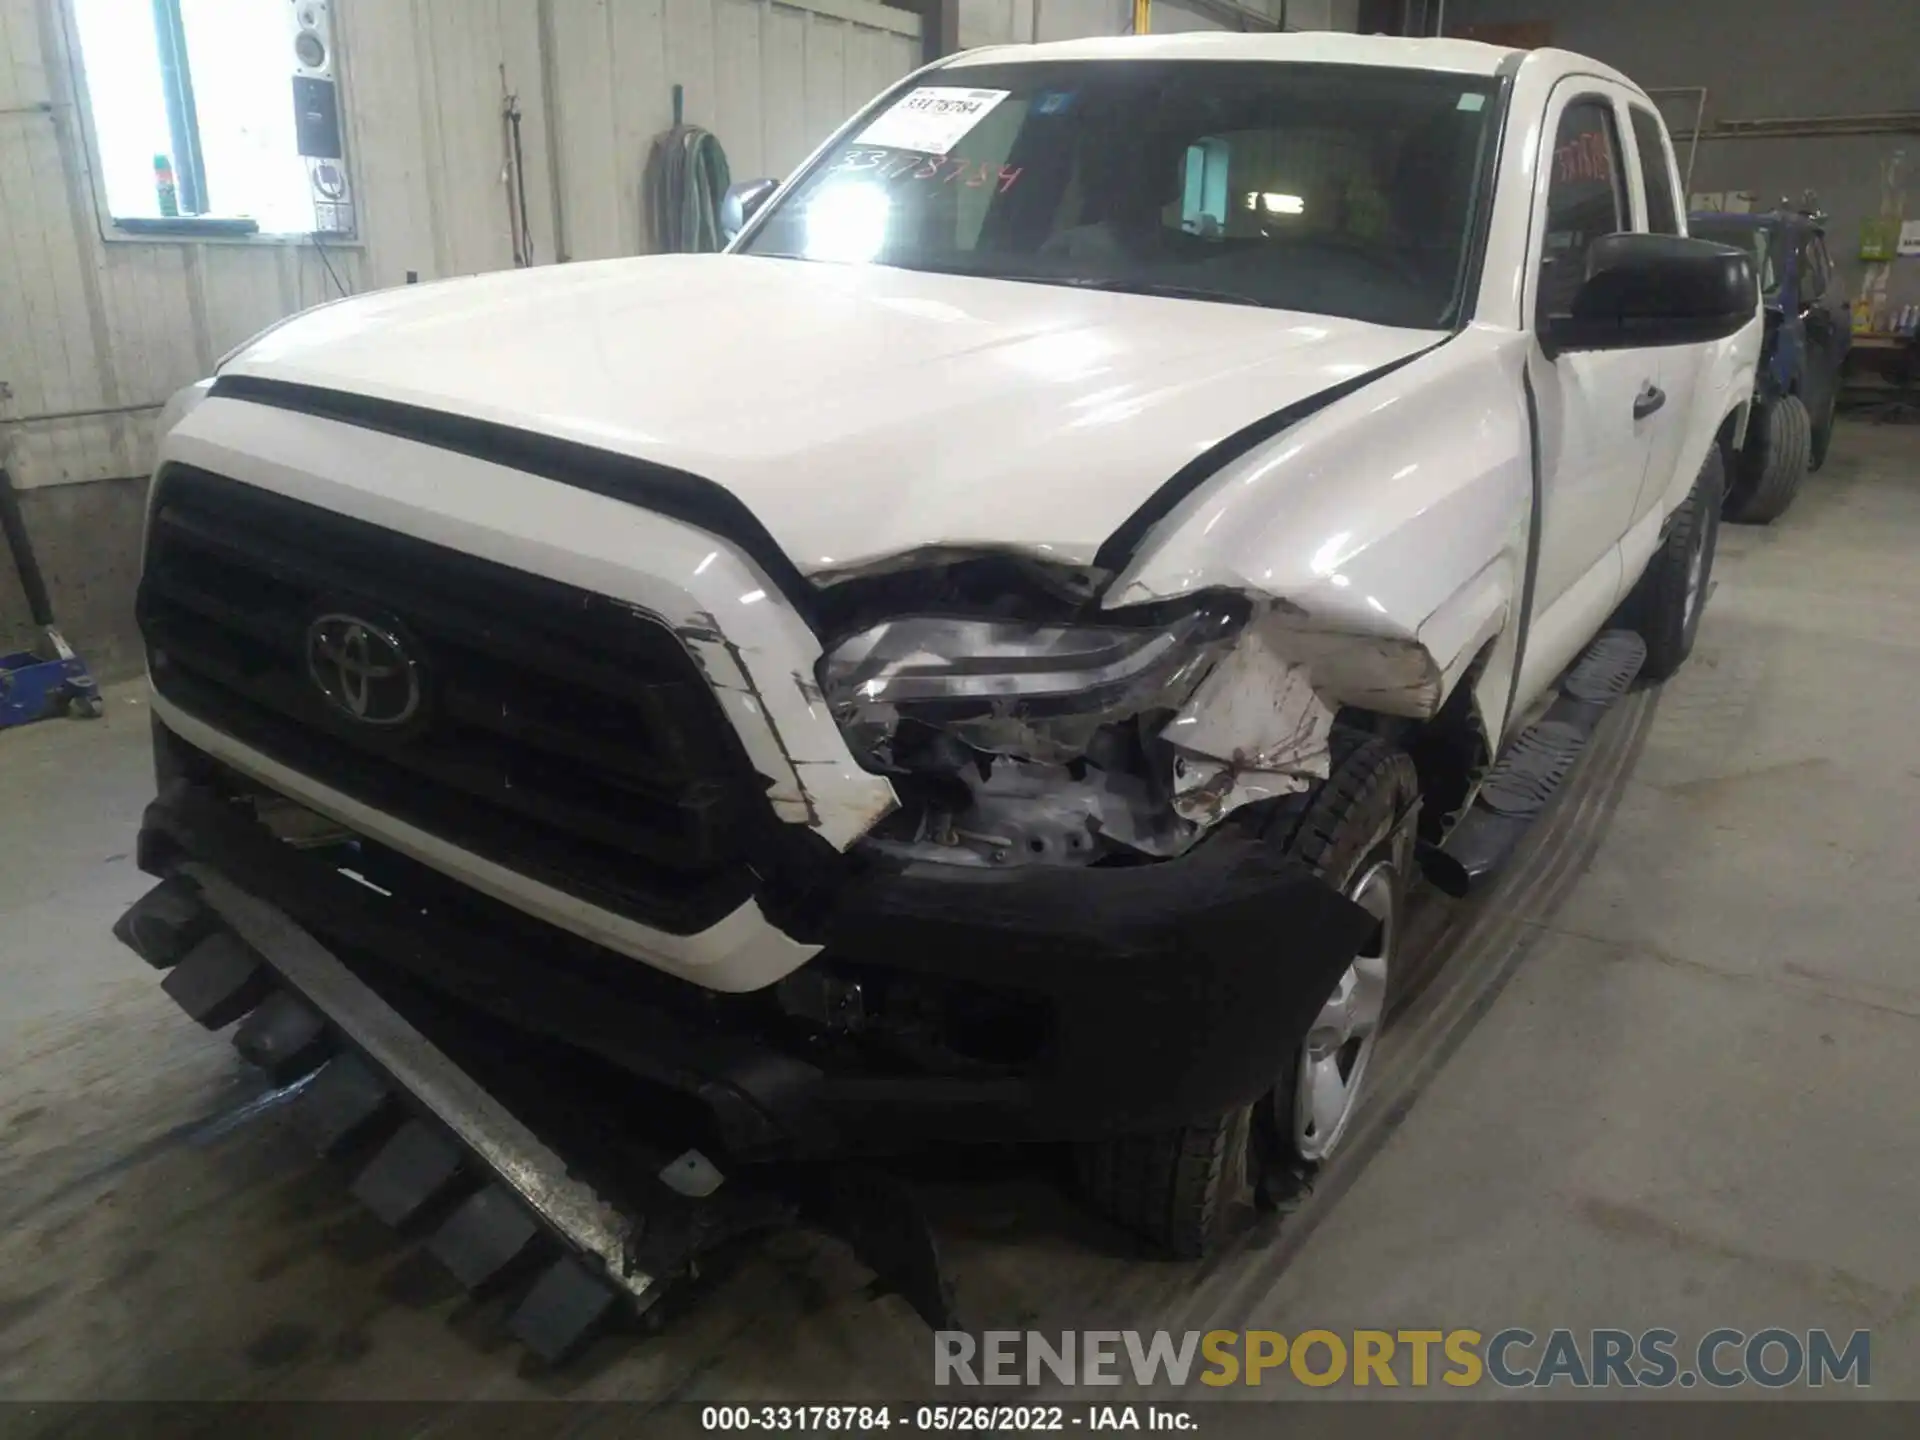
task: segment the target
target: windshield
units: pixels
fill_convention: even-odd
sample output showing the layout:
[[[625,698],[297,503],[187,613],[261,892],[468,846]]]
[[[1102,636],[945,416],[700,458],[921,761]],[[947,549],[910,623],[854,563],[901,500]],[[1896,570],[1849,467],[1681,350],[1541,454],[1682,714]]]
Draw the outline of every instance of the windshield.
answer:
[[[1775,260],[1778,250],[1778,231],[1772,226],[1718,219],[1711,215],[1698,215],[1689,219],[1690,236],[1746,251],[1753,257],[1763,296],[1772,298],[1778,294],[1780,282]]]
[[[1459,319],[1495,119],[1495,81],[1418,70],[1271,63],[1084,61],[951,67],[877,101],[750,233],[740,249],[751,254],[848,263],[868,262],[941,272],[1272,306],[1416,328],[1448,328]]]

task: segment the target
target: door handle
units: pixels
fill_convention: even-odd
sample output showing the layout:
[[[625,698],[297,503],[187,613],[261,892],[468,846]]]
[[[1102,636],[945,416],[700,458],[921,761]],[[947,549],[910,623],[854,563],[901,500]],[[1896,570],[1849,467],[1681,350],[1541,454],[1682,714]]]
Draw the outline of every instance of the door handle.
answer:
[[[1632,409],[1633,417],[1636,421],[1643,419],[1653,414],[1663,407],[1666,401],[1666,396],[1663,390],[1649,382],[1645,384],[1634,400]]]

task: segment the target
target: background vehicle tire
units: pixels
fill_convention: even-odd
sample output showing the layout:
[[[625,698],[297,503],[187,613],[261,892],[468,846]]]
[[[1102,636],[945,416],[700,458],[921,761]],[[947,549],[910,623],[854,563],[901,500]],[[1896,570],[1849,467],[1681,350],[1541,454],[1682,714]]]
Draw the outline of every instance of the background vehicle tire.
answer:
[[[1812,424],[1804,405],[1797,396],[1787,395],[1764,407],[1756,420],[1756,430],[1737,459],[1737,469],[1726,504],[1725,518],[1738,523],[1768,524],[1788,510],[1811,463]]]
[[[1818,472],[1823,466],[1830,447],[1836,417],[1837,399],[1837,382],[1835,394],[1829,396],[1822,415],[1814,420],[1812,427],[1808,471]]]
[[[1652,680],[1665,680],[1677,671],[1691,653],[1707,597],[1720,522],[1724,481],[1724,459],[1718,445],[1711,447],[1693,489],[1674,515],[1662,541],[1623,608],[1623,619],[1645,639],[1648,653],[1641,674]]]
[[[1083,1193],[1094,1208],[1178,1259],[1205,1256],[1222,1239],[1235,1203],[1260,1188],[1275,1169],[1304,1175],[1331,1154],[1341,1135],[1327,1135],[1305,1155],[1296,1140],[1292,1118],[1310,1038],[1287,1062],[1270,1096],[1214,1119],[1180,1128],[1081,1144],[1076,1156]],[[1410,840],[1394,826],[1418,794],[1413,760],[1385,741],[1359,732],[1335,730],[1329,779],[1263,817],[1262,837],[1330,879],[1346,894],[1364,888],[1361,903],[1383,915],[1380,928],[1358,958],[1380,960],[1372,974],[1351,967],[1320,1014],[1323,1022],[1344,993],[1350,1002],[1345,1013],[1369,1018],[1370,1029],[1354,1037],[1347,1073],[1357,1100],[1376,1035],[1397,977],[1393,954],[1410,855]],[[1332,1035],[1316,1025],[1322,1051]]]

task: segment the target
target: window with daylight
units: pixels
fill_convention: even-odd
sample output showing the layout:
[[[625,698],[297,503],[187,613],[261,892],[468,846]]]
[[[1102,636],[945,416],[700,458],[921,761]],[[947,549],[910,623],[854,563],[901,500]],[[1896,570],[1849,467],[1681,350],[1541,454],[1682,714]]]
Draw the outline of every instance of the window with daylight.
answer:
[[[70,0],[91,120],[100,192],[115,229],[130,234],[239,235],[351,234],[353,228],[340,149],[324,0]]]

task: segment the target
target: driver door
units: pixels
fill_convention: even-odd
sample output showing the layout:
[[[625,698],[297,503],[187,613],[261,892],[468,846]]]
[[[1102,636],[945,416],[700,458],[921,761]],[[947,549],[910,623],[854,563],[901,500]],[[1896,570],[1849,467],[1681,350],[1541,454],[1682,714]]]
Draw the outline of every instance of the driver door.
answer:
[[[1662,400],[1656,351],[1620,350],[1550,355],[1536,343],[1529,359],[1541,444],[1542,493],[1533,614],[1522,685],[1523,702],[1559,673],[1598,629],[1615,602],[1622,575],[1618,543],[1632,522]],[[1549,316],[1567,313],[1586,274],[1587,250],[1599,237],[1635,228],[1629,172],[1622,146],[1621,107],[1605,82],[1579,77],[1562,84],[1549,108],[1537,183],[1532,307],[1538,336]]]

